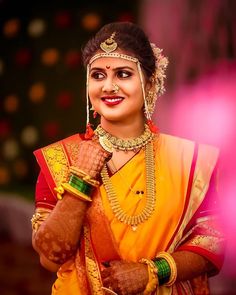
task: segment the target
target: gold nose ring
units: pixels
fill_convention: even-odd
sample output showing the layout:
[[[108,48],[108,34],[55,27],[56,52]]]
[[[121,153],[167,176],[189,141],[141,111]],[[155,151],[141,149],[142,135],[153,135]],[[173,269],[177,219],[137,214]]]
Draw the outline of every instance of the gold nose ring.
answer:
[[[118,93],[119,89],[120,89],[118,85],[116,84],[112,84],[114,88],[113,87],[113,91],[115,94]]]

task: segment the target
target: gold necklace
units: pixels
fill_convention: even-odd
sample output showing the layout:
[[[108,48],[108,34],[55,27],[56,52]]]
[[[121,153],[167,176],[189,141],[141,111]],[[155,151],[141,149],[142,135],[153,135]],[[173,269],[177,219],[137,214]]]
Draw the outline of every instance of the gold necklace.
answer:
[[[111,151],[113,147],[117,150],[128,151],[135,151],[141,148],[146,146],[154,137],[155,136],[150,130],[147,124],[145,124],[145,126],[143,134],[136,138],[130,139],[121,139],[114,136],[105,131],[100,124],[98,126],[94,132],[99,138],[99,140],[101,144],[106,150],[110,150]]]
[[[117,219],[121,222],[131,226],[133,231],[136,231],[138,225],[144,222],[149,219],[153,212],[155,208],[156,201],[155,188],[156,184],[155,173],[155,168],[153,146],[153,142],[151,142],[146,145],[145,149],[146,169],[146,185],[147,195],[146,204],[144,208],[140,214],[134,215],[128,215],[121,207],[117,198],[117,196],[111,181],[109,177],[106,165],[105,164],[102,170],[101,175],[106,193],[113,213]]]

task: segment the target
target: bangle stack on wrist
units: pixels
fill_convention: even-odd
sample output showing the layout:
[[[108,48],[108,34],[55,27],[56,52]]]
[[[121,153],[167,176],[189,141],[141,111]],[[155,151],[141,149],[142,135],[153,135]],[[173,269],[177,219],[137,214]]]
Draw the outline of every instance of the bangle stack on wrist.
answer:
[[[158,275],[159,283],[160,285],[169,286],[173,285],[175,283],[177,276],[177,271],[176,264],[173,258],[169,253],[165,252],[159,252],[155,259],[153,261],[158,270]]]
[[[144,259],[144,258],[139,261],[140,263],[144,263],[148,265],[149,280],[144,292],[145,295],[152,294],[152,292],[156,290],[157,286],[161,286],[161,285],[169,287],[173,285],[175,283],[177,276],[177,271],[176,264],[173,258],[169,253],[165,252],[159,252],[157,256],[152,260],[148,259]]]
[[[160,259],[155,259],[153,260],[155,265],[158,270],[158,275],[159,285],[162,285],[168,282],[169,280],[171,271],[168,263],[165,259],[159,258]]]
[[[70,173],[69,180],[67,183],[63,183],[58,187],[54,188],[54,189],[57,193],[57,197],[60,201],[63,197],[62,197],[65,192],[66,191],[70,193],[81,200],[91,202],[92,200],[91,196],[95,187],[99,186],[99,182],[93,179],[88,175],[81,170],[80,170],[75,167],[70,167]]]

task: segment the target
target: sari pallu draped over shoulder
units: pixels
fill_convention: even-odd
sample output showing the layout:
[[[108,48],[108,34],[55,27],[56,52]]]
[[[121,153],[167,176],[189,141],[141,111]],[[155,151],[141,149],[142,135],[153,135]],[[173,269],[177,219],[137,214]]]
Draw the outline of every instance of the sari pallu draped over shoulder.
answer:
[[[52,294],[103,294],[100,272],[103,267],[103,262],[120,259],[138,262],[142,258],[153,258],[161,251],[167,251],[171,254],[175,251],[188,250],[204,256],[216,266],[216,270],[221,268],[223,258],[224,238],[217,224],[217,212],[205,201],[208,197],[209,189],[212,185],[218,157],[218,149],[207,145],[201,145],[197,147],[193,142],[176,137],[160,134],[159,138],[154,141],[156,184],[156,204],[155,211],[148,220],[138,226],[135,232],[130,226],[120,222],[115,217],[111,208],[103,185],[94,193],[92,204],[88,210],[81,240],[77,252],[73,258],[62,265],[58,272],[58,278],[52,287]],[[134,157],[114,174],[110,178],[122,208],[128,215],[135,215],[140,213],[145,205],[146,197],[146,186],[145,153],[141,149]],[[36,151],[35,155],[51,191],[54,195],[54,187],[67,180],[70,165],[76,165],[78,156],[77,147],[82,138],[78,135],[66,139]],[[203,276],[190,281],[180,282],[171,287],[160,287],[157,294],[208,294],[207,276]],[[135,195],[134,191],[143,191],[144,194]],[[46,207],[44,202],[38,202],[38,206]]]

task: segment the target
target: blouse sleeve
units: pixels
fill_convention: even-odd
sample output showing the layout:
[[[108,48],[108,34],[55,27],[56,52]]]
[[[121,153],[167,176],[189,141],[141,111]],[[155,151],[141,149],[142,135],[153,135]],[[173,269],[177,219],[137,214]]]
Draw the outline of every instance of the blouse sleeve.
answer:
[[[45,177],[41,170],[40,172],[37,181],[36,185],[35,196],[35,207],[37,208],[41,208],[50,209],[52,210],[55,206],[57,202],[57,200],[55,196],[50,189],[45,178]]]

